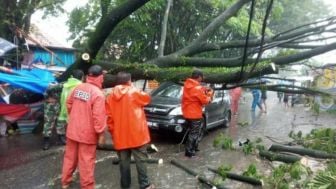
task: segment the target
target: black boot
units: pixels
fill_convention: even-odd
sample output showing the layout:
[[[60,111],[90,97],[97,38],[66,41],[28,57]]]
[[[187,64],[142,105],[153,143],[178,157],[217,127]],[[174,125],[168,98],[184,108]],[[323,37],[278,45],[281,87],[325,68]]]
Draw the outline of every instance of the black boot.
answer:
[[[65,145],[66,143],[66,139],[65,135],[58,135],[59,143],[61,145]]]
[[[48,150],[50,147],[50,137],[44,137],[43,150]]]

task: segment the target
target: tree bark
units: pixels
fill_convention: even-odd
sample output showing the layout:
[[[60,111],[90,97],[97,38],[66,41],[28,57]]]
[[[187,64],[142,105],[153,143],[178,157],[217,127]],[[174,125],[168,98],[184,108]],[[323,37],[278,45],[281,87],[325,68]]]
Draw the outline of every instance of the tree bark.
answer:
[[[226,187],[217,185],[212,181],[203,176],[200,176],[197,172],[186,166],[176,160],[171,160],[171,164],[175,165],[175,166],[180,168],[185,171],[191,175],[196,177],[199,181],[211,187],[212,187],[216,186],[214,187],[221,189],[226,189]]]
[[[63,81],[67,79],[71,74],[72,70],[77,69],[81,69],[86,73],[92,62],[91,62],[96,56],[98,52],[103,45],[106,39],[117,25],[125,18],[130,15],[135,11],[151,0],[129,0],[124,3],[116,8],[110,11],[108,15],[101,18],[96,27],[95,31],[90,36],[88,41],[88,45],[86,49],[90,56],[90,60],[88,63],[80,58],[65,71],[58,79],[59,81]]]
[[[289,152],[302,155],[305,155],[317,158],[336,159],[336,154],[331,154],[324,151],[315,150],[303,148],[296,147],[292,147],[279,145],[275,145],[273,144],[270,148],[269,150],[271,151],[280,152]]]
[[[163,81],[168,81],[179,82],[184,80],[190,76],[193,70],[193,67],[181,67],[161,68],[154,65],[140,64],[121,64],[103,63],[99,63],[104,69],[109,70],[109,74],[115,74],[121,71],[127,70],[132,75],[132,79],[136,80],[141,79],[149,79],[147,80],[155,79],[160,82]],[[215,69],[207,68],[202,70],[205,76],[204,81],[208,83],[227,83],[236,82],[236,79],[239,77],[240,71],[238,68],[217,68]],[[273,70],[273,67],[270,65],[259,65],[256,70],[251,73],[247,72],[249,71],[249,67],[244,71],[244,75],[245,74],[249,73],[250,77],[256,77],[262,75],[268,74],[277,73],[278,70]]]
[[[263,185],[261,180],[251,177],[246,176],[233,173],[229,172],[227,172],[226,175],[227,178],[234,180],[240,181],[254,185],[260,186]],[[208,168],[209,170],[215,173],[220,175],[220,172],[216,169],[209,167]]]
[[[162,22],[161,35],[160,43],[158,49],[158,56],[161,57],[164,55],[164,51],[166,38],[167,30],[168,19],[171,5],[173,0],[167,0],[167,6],[165,11],[164,18]]]
[[[282,154],[274,153],[264,150],[260,151],[259,150],[259,155],[262,157],[267,159],[271,161],[280,161],[286,163],[294,163],[301,160],[301,158],[300,156],[292,155]]]

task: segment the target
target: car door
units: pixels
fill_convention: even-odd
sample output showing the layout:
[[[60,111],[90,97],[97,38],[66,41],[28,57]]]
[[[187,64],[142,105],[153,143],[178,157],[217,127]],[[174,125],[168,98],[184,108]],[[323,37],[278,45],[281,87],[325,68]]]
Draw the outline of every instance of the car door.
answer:
[[[208,117],[207,124],[208,128],[214,127],[215,126],[219,124],[223,116],[222,117],[223,111],[223,95],[224,95],[222,90],[216,90],[214,94],[214,97],[212,101],[209,105],[207,105],[206,109]]]

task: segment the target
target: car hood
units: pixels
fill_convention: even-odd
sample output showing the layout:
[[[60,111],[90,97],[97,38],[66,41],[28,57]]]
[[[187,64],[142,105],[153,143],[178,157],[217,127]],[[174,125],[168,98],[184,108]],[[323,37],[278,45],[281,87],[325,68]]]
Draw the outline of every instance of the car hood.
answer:
[[[151,103],[147,106],[163,106],[167,107],[172,108],[179,106],[180,106],[181,102],[181,100],[180,99],[165,97],[158,96],[154,96],[153,98],[152,96]]]

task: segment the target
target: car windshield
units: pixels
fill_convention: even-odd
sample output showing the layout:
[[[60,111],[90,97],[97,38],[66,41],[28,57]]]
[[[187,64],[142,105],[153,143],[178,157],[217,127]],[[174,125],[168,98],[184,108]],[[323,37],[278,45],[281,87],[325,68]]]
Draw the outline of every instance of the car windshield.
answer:
[[[159,89],[158,90],[160,91],[156,91],[154,95],[155,96],[166,97],[175,98],[179,98],[177,99],[181,98],[182,94],[182,86],[176,85],[169,85],[169,86]]]

